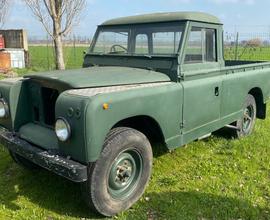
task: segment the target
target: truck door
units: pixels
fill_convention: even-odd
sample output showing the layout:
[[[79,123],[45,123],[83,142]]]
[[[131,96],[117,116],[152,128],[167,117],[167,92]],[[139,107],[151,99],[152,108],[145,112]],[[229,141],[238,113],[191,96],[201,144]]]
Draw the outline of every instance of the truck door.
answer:
[[[222,90],[221,86],[222,84],[222,78],[220,75],[220,66],[218,62],[217,43],[217,29],[213,28],[196,26],[190,26],[189,29],[186,43],[183,63],[182,68],[182,83],[184,90],[183,115],[183,127],[182,131],[185,143],[211,132],[214,125],[220,118],[221,94]]]

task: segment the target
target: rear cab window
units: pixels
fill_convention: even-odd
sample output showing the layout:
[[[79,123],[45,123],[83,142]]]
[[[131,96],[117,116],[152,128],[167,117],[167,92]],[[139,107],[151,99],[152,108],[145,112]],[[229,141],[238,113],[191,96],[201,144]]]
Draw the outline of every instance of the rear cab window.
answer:
[[[156,32],[152,33],[153,45],[153,54],[176,54],[178,51],[182,33],[180,30],[174,29],[176,30],[169,30],[165,32]]]
[[[147,34],[138,34],[136,35],[135,46],[136,44],[135,49],[135,54],[148,54],[150,53],[149,48],[149,42]]]

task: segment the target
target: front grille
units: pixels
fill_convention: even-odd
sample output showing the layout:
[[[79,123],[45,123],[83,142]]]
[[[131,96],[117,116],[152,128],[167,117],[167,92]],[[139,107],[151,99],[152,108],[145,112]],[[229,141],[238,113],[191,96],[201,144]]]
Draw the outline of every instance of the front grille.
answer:
[[[50,126],[54,125],[55,121],[55,107],[56,101],[59,95],[59,93],[57,90],[43,87],[42,86],[41,91],[43,105],[44,123]]]
[[[45,87],[40,84],[36,82],[31,82],[30,85],[30,91],[29,89],[31,99],[30,104],[31,102],[32,121],[39,124],[52,127],[54,125],[55,121],[55,109],[56,101],[59,95],[59,93],[57,89]]]

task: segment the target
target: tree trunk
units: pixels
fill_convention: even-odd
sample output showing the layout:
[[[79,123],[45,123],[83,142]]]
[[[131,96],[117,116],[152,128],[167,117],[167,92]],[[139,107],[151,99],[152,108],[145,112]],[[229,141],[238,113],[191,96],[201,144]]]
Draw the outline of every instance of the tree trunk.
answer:
[[[57,21],[55,22],[54,23],[54,43],[55,57],[56,69],[60,70],[64,70],[65,69],[64,56],[63,51],[63,47],[62,38],[60,34],[61,28],[61,26],[59,22]]]
[[[61,36],[59,36],[59,35],[55,37],[54,42],[55,57],[56,69],[60,70],[64,70],[65,68],[64,57],[63,50],[63,46]]]

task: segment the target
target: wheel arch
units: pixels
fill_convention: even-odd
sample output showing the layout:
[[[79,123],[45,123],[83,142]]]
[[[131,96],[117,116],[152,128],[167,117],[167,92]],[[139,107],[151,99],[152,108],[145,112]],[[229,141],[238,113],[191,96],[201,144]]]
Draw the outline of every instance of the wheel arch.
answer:
[[[135,116],[123,119],[115,124],[111,129],[118,127],[129,127],[137,130],[144,134],[148,139],[151,143],[152,147],[157,144],[160,144],[167,147],[165,142],[165,138],[162,130],[158,122],[153,118],[149,116],[145,115],[138,115],[140,116]]]
[[[260,119],[265,119],[266,117],[266,104],[264,102],[264,98],[263,93],[261,89],[262,88],[256,87],[255,87],[251,89],[248,94],[252,95],[255,99],[256,103],[257,111],[256,117]]]

